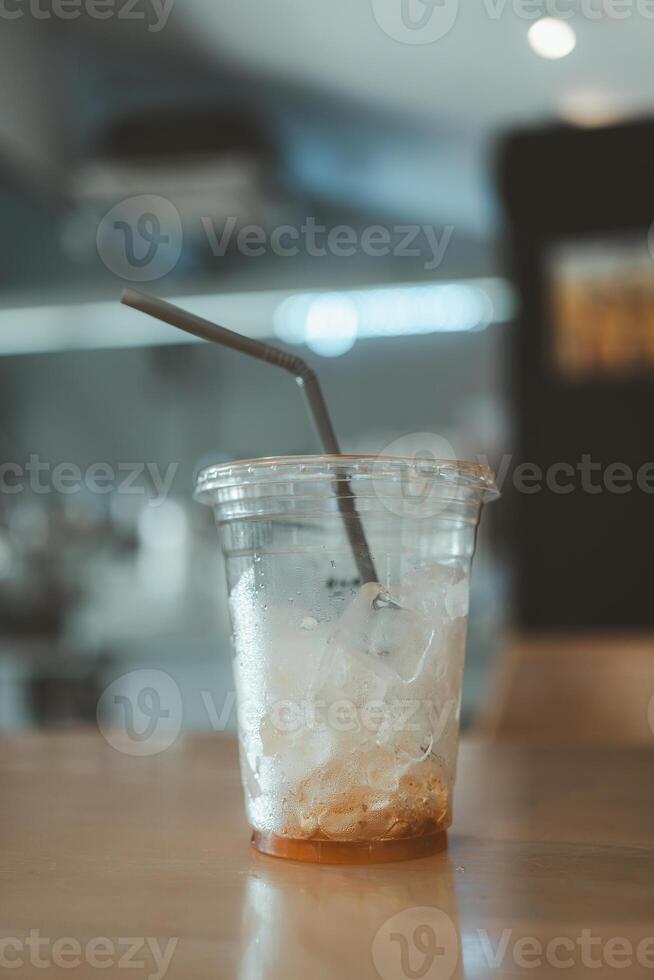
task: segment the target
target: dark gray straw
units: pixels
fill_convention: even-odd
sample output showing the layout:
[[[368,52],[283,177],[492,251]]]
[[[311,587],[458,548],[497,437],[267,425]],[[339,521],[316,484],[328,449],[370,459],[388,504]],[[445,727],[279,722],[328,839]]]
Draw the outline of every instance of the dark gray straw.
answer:
[[[292,374],[303,391],[324,452],[336,456],[340,455],[339,445],[316,374],[300,357],[286,352],[272,345],[247,337],[200,317],[158,298],[129,289],[122,293],[121,303],[205,340],[225,346],[277,366]],[[344,471],[337,471],[338,483],[334,484],[335,494],[362,583],[378,581],[375,569],[347,475]]]

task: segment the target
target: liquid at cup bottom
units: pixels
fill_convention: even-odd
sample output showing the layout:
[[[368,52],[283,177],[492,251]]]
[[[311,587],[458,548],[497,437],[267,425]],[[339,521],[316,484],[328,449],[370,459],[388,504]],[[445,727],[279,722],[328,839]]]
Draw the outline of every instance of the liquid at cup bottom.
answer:
[[[326,804],[320,804],[320,819],[303,828],[293,819],[288,821],[282,835],[270,831],[254,830],[252,840],[255,847],[264,854],[307,862],[338,864],[357,864],[396,861],[429,855],[446,847],[446,829],[451,821],[448,794],[433,775],[417,779],[415,774],[405,776],[394,798],[386,801],[386,806],[370,805],[375,798],[368,795],[360,788],[338,796]]]
[[[252,844],[259,852],[271,856],[304,862],[327,864],[365,864],[393,862],[429,856],[445,849],[447,845],[447,832],[443,831],[425,836],[392,840],[345,842],[321,840],[303,840],[287,838],[270,833],[254,830],[252,836]]]

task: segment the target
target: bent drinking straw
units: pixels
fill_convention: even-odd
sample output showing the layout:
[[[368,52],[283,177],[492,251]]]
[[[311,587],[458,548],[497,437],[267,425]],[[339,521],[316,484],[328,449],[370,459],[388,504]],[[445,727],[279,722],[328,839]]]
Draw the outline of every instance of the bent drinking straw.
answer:
[[[129,289],[121,295],[121,303],[198,337],[233,349],[279,367],[293,375],[304,394],[324,452],[333,455],[340,455],[340,448],[316,374],[300,357],[286,352],[272,345],[247,337],[200,317],[158,298]],[[336,497],[362,584],[379,581],[356,506],[353,492],[345,472],[336,472],[341,484],[334,484]]]

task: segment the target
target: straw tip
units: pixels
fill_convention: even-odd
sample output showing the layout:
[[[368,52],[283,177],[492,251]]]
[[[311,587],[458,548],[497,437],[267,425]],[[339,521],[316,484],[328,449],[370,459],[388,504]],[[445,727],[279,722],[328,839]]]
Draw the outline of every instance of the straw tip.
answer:
[[[125,288],[120,297],[120,303],[124,305],[131,306],[139,299],[141,298],[141,294],[139,294],[136,290],[129,288]]]

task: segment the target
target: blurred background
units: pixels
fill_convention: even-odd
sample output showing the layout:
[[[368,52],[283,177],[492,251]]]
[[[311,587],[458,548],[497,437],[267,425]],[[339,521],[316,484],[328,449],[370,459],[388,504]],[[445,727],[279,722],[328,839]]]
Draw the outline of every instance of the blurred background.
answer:
[[[123,287],[144,288],[252,336],[289,346],[318,370],[345,452],[377,453],[401,437],[430,432],[449,442],[459,457],[487,460],[498,470],[503,499],[485,512],[474,574],[463,720],[471,728],[536,737],[545,730],[584,740],[601,733],[645,743],[654,658],[648,553],[654,468],[647,472],[654,336],[652,258],[654,77],[651,72],[654,8],[643,2],[567,2],[553,15],[547,3],[374,0],[332,5],[293,0],[251,4],[215,0],[3,0],[0,17],[0,730],[93,723],[99,695],[113,678],[140,667],[167,670],[180,686],[188,728],[215,728],[208,699],[229,728],[234,724],[224,572],[210,512],[192,502],[193,477],[206,462],[317,451],[316,438],[293,380],[236,354],[202,345],[117,304]],[[613,463],[629,468],[621,483],[612,491],[605,476]]]

